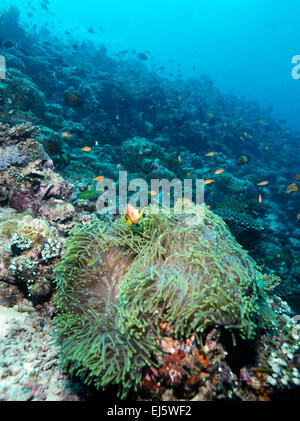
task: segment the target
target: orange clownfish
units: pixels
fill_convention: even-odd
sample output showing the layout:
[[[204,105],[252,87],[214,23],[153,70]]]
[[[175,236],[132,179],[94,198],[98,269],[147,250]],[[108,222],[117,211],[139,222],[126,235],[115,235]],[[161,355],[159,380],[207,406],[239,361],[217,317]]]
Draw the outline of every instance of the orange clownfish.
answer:
[[[135,225],[139,223],[141,220],[143,213],[143,209],[139,212],[136,208],[129,204],[127,204],[125,214],[126,220],[126,224],[127,226],[131,226],[133,224]]]

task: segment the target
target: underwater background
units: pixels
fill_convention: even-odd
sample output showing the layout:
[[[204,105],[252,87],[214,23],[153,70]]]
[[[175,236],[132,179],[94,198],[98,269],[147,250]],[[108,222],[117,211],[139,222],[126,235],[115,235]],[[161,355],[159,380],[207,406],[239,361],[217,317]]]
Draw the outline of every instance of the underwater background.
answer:
[[[229,0],[100,1],[34,0],[30,1],[1,0],[0,11],[0,401],[87,400],[102,399],[214,401],[218,400],[251,401],[294,400],[299,395],[300,245],[300,103],[299,3],[295,0],[279,1]],[[135,207],[117,207],[115,215],[99,213],[100,183],[107,178],[113,180],[119,193],[119,172],[127,172],[128,181],[146,180],[148,201],[161,202],[162,192],[154,190],[150,180],[204,180],[203,222],[190,227],[184,215],[198,216],[199,207],[189,199],[173,200],[171,215],[153,214],[151,206],[139,212]]]

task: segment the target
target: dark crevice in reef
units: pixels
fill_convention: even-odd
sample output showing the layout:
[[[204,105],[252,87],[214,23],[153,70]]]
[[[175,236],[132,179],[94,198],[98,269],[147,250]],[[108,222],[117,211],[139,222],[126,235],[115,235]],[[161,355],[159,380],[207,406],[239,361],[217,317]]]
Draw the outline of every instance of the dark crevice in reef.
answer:
[[[245,366],[254,365],[257,354],[256,345],[256,340],[245,340],[236,334],[235,339],[236,344],[233,343],[232,335],[228,330],[222,329],[221,332],[220,341],[228,353],[225,359],[228,364],[232,370],[236,375],[239,375],[240,369]]]

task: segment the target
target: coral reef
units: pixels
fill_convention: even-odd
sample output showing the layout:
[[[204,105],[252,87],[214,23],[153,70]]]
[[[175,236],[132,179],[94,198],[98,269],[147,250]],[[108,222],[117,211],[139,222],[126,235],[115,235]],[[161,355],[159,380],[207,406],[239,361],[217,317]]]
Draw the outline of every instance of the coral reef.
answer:
[[[7,64],[6,78],[0,80],[0,306],[14,307],[13,317],[19,320],[1,324],[0,400],[69,400],[80,398],[65,390],[66,379],[56,366],[59,363],[96,390],[117,383],[122,398],[135,388],[143,400],[277,400],[299,385],[299,329],[292,313],[300,314],[299,135],[275,120],[270,113],[254,103],[221,93],[205,75],[184,79],[180,72],[170,77],[155,66],[152,69],[128,51],[112,53],[101,43],[83,39],[81,33],[67,35],[63,26],[59,35],[47,29],[39,14],[35,28],[33,19],[20,20],[18,8],[1,5],[0,47]],[[191,227],[182,215],[147,214],[139,227],[126,227],[122,220],[101,216],[96,211],[96,179],[101,176],[118,181],[119,171],[127,171],[128,181],[141,177],[148,182],[149,193],[160,200],[159,192],[150,193],[150,179],[203,179],[212,181],[206,185],[204,223]],[[50,346],[51,322],[60,348]],[[291,194],[285,193],[291,183],[297,184]],[[0,308],[0,322],[8,312]],[[94,265],[86,265],[103,254]],[[53,303],[50,300],[58,287]]]
[[[52,338],[52,327],[50,322],[45,315],[34,309],[29,303],[25,309],[25,301],[21,310],[17,304],[14,308],[7,308],[0,305],[0,320],[1,324],[0,341],[0,350],[1,354],[0,371],[1,382],[0,387],[0,401],[79,401],[79,396],[68,387],[68,378],[58,369],[58,349],[54,346]]]

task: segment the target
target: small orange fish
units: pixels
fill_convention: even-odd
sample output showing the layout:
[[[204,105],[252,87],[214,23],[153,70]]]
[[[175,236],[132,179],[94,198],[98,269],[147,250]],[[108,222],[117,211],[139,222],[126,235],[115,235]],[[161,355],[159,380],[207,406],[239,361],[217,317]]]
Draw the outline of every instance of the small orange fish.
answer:
[[[261,203],[262,203],[262,196],[260,193],[258,197],[258,202]]]
[[[208,184],[212,183],[216,180],[213,179],[208,179],[204,180],[204,182],[205,185]]]
[[[211,209],[211,206],[210,205],[206,205],[207,208],[210,209]]]
[[[181,156],[179,154],[178,158],[178,162],[181,163]]]
[[[214,152],[210,152],[205,155],[206,156],[214,156]]]
[[[117,164],[117,168],[120,168],[121,166],[121,164]]]
[[[69,138],[73,136],[72,135],[71,133],[67,131],[64,131],[60,133],[61,136],[65,138]]]
[[[94,177],[93,181],[100,181],[104,179],[104,176],[99,176],[95,178]]]
[[[89,147],[85,147],[80,149],[83,151],[84,151],[88,152],[91,151],[91,148]]]
[[[156,191],[152,190],[151,190],[147,192],[149,193],[149,194],[153,196],[157,194]]]
[[[194,172],[189,172],[188,171],[187,176],[191,176],[193,173]]]
[[[288,186],[285,192],[287,194],[289,194],[293,192],[297,192],[298,191],[298,187],[297,187],[296,183],[292,183],[292,184]]]
[[[258,183],[257,182],[257,186],[264,186],[270,183],[268,182],[270,181],[262,181]]]
[[[222,173],[223,171],[224,173],[224,169],[219,169],[215,171],[216,176],[217,175]]]
[[[214,116],[215,118],[215,114],[211,112],[208,113],[209,117],[213,118]]]

